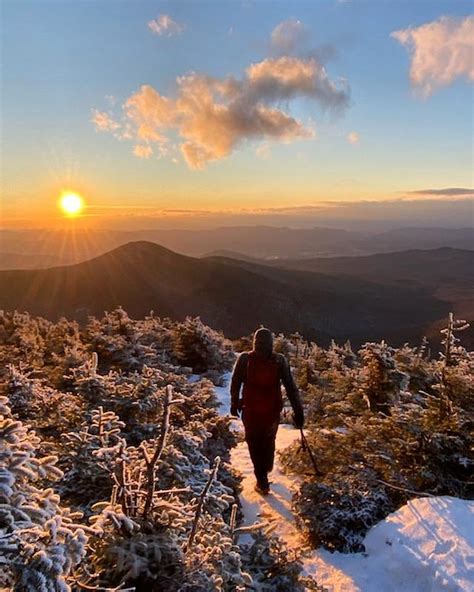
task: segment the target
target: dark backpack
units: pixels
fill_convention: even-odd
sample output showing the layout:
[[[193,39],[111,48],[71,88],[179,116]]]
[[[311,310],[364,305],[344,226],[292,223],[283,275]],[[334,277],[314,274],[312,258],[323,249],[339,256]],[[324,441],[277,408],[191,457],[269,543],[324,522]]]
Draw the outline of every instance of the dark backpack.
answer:
[[[282,407],[282,399],[280,385],[280,370],[278,362],[275,356],[268,358],[264,358],[252,352],[248,354],[246,378],[244,382],[243,391],[243,409],[244,417],[250,418],[257,417],[262,420],[268,419],[275,420],[280,414]]]

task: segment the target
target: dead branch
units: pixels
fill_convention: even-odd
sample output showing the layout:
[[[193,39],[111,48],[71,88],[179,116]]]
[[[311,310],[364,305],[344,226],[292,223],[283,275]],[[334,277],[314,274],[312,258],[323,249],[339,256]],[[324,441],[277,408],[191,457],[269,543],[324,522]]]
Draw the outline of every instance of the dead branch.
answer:
[[[170,409],[172,401],[172,388],[169,384],[166,388],[164,404],[163,416],[158,444],[153,457],[150,457],[144,446],[140,447],[146,464],[147,476],[147,495],[145,501],[143,513],[143,518],[147,518],[149,512],[152,505],[153,499],[155,492],[155,468],[164,450],[169,429],[169,425]]]
[[[214,464],[208,480],[199,498],[199,499],[189,538],[186,547],[187,552],[192,546],[197,530],[199,519],[201,515],[206,497],[213,483],[216,478],[221,459],[218,455],[214,460]]]

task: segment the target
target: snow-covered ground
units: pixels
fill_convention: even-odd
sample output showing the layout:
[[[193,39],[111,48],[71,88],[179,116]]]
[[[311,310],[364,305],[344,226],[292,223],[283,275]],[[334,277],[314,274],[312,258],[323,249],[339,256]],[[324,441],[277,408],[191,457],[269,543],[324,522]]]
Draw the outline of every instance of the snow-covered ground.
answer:
[[[231,462],[243,475],[241,499],[245,525],[263,522],[292,549],[300,549],[304,572],[312,576],[330,592],[474,592],[474,502],[448,497],[435,497],[414,499],[371,529],[364,540],[366,552],[354,554],[331,553],[323,549],[312,551],[304,549],[295,525],[291,504],[292,493],[297,485],[297,478],[283,474],[277,455],[274,471],[271,475],[271,495],[264,497],[255,492],[253,470],[245,442],[241,442],[232,451]],[[282,450],[299,437],[299,432],[288,425],[280,425],[277,437],[277,450]],[[221,404],[221,414],[226,415],[230,413],[229,374],[226,374],[224,387],[215,387],[216,394]],[[233,420],[233,430],[242,431],[240,420]]]

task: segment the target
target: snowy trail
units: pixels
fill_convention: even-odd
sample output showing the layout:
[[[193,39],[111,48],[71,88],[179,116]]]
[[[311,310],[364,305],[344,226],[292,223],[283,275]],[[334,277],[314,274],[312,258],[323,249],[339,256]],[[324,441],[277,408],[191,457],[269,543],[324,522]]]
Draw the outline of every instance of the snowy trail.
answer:
[[[255,479],[246,443],[241,441],[233,450],[231,454],[231,463],[241,471],[243,478],[242,483],[243,489],[241,495],[241,500],[244,517],[244,525],[250,525],[261,521],[265,522],[274,534],[288,541],[299,541],[299,535],[294,523],[294,518],[291,506],[292,495],[296,484],[294,480],[288,477],[281,471],[278,459],[275,459],[275,467],[270,476],[271,486],[271,493],[267,496],[263,496],[254,491]],[[276,446],[277,450],[283,450],[299,436],[299,432],[289,426],[280,426],[277,437]]]
[[[275,535],[290,543],[299,541],[299,534],[294,523],[294,518],[291,506],[291,499],[298,481],[285,475],[281,469],[277,454],[275,457],[275,467],[270,475],[271,487],[271,494],[263,497],[254,490],[255,480],[253,469],[246,443],[242,441],[231,451],[231,464],[242,473],[242,492],[240,496],[244,518],[243,526],[249,526],[257,522],[264,521]],[[299,437],[299,431],[288,425],[280,425],[277,435],[276,444],[276,450],[283,450]],[[230,373],[224,375],[225,386],[215,388],[216,395],[221,405],[220,413],[227,416],[230,412],[230,398],[229,389]],[[243,435],[242,421],[238,420],[232,420],[232,429]],[[241,542],[246,542],[251,535],[241,536]]]
[[[231,464],[242,473],[242,485],[243,489],[240,497],[244,519],[243,525],[248,526],[258,522],[263,521],[268,524],[273,533],[291,544],[300,542],[300,537],[295,525],[291,504],[292,495],[297,485],[297,480],[284,474],[279,463],[278,454],[276,454],[274,469],[270,475],[271,487],[271,495],[263,496],[254,491],[255,479],[246,443],[242,440],[231,452]],[[299,431],[288,425],[280,425],[277,435],[276,444],[276,450],[282,450],[291,444],[294,440],[299,438]],[[216,394],[221,404],[220,411],[222,415],[228,415],[230,411],[230,401],[229,386],[230,374],[225,374],[225,386],[215,388]],[[232,420],[232,429],[243,434],[242,424],[240,420]],[[246,542],[251,535],[241,536],[242,542]]]
[[[364,540],[366,553],[349,554],[331,553],[323,549],[305,550],[295,523],[291,505],[292,494],[298,485],[298,478],[283,474],[277,453],[275,460],[275,467],[270,476],[272,493],[268,496],[261,496],[254,491],[254,480],[253,469],[245,442],[241,442],[231,451],[231,462],[242,474],[243,489],[240,497],[244,518],[244,526],[263,521],[272,529],[272,533],[285,541],[289,548],[299,550],[305,575],[311,576],[330,592],[474,592],[474,502],[450,497],[419,498],[411,501],[371,529]],[[288,425],[280,425],[277,436],[276,449],[281,451],[299,437],[299,432]],[[230,413],[229,374],[225,374],[225,387],[215,387],[216,396],[221,404],[220,411],[223,416]],[[242,433],[241,420],[233,420],[231,428]]]

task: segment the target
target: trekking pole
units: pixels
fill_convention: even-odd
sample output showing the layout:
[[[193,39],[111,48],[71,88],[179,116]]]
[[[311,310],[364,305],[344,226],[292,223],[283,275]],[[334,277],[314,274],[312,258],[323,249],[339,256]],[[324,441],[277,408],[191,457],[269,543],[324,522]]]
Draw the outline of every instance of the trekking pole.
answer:
[[[311,462],[313,466],[315,473],[316,476],[321,476],[322,474],[320,470],[318,469],[315,458],[303,431],[303,428],[300,428],[301,440],[301,450],[303,451],[307,451],[310,457]]]

